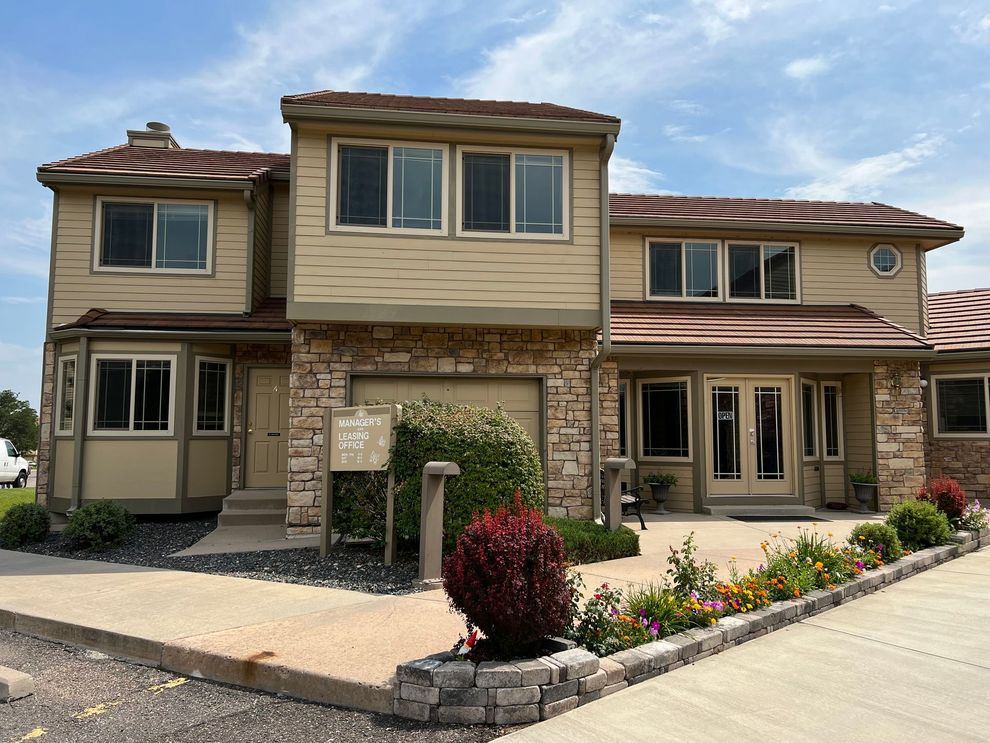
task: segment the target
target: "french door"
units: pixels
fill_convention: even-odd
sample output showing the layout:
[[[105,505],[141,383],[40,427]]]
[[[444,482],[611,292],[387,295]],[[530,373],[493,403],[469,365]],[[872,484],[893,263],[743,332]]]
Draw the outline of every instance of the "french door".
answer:
[[[706,380],[706,428],[709,493],[713,495],[781,495],[794,493],[792,422],[792,392],[790,379],[743,377],[719,377]]]

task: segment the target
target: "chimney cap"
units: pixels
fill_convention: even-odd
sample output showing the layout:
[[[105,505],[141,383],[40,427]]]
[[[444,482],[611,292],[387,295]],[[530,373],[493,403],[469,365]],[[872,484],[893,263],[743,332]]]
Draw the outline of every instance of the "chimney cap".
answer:
[[[146,123],[146,129],[150,131],[158,132],[162,133],[166,133],[170,132],[170,126],[164,123],[155,121],[150,121]]]

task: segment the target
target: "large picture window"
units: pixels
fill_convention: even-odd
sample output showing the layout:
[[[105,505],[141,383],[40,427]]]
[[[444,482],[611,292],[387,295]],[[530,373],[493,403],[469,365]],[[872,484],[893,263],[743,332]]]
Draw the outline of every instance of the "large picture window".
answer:
[[[172,371],[174,358],[156,356],[150,357],[94,356],[91,398],[91,433],[122,433],[172,435],[174,381]]]
[[[955,436],[985,436],[989,433],[988,426],[988,376],[976,376],[972,377],[935,378],[935,392],[937,412],[937,434]]]
[[[689,384],[687,379],[644,380],[640,385],[640,410],[642,453],[643,458],[686,460],[690,459],[690,415]]]
[[[719,278],[719,243],[715,241],[650,241],[648,245],[648,257],[649,297],[654,298],[664,298],[711,299],[720,297]]]
[[[76,366],[77,361],[75,356],[64,357],[59,360],[57,388],[57,422],[56,431],[60,434],[72,434],[74,425],[74,413]]]
[[[727,249],[728,297],[732,300],[751,300],[794,301],[798,300],[797,250],[795,245],[729,243]]]
[[[523,235],[543,239],[566,238],[568,234],[567,216],[568,192],[568,155],[562,152],[502,151],[489,148],[458,148],[458,168],[460,188],[458,194],[458,235],[485,237]]]
[[[443,232],[447,186],[445,146],[420,143],[397,143],[342,140],[333,142],[331,158],[333,192],[331,225],[337,228],[362,231],[387,231],[416,233]]]
[[[207,434],[223,434],[228,432],[230,360],[221,359],[197,358],[196,363],[197,375],[195,385],[195,403],[196,407],[195,432]]]
[[[149,201],[122,199],[100,199],[98,203],[99,224],[96,270],[125,270],[183,272],[207,272],[210,266],[213,204],[163,200]]]

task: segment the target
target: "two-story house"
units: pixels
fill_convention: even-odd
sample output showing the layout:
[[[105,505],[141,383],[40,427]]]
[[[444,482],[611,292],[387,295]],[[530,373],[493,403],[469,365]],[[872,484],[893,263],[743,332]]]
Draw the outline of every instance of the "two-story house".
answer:
[[[136,513],[214,511],[231,492],[253,491],[284,504],[290,534],[318,529],[325,410],[332,406],[422,397],[487,406],[501,404],[532,434],[545,462],[548,511],[577,518],[594,517],[601,508],[598,470],[603,458],[623,453],[638,462],[637,478],[661,469],[679,475],[671,506],[696,512],[768,507],[804,510],[845,498],[850,470],[877,471],[883,507],[925,481],[926,413],[921,366],[937,359],[928,331],[925,253],[962,237],[958,226],[884,205],[609,194],[607,167],[621,123],[615,117],[554,105],[328,92],[283,97],[282,113],[292,132],[290,155],[182,149],[163,124],[128,132],[128,144],[43,165],[37,177],[55,193],[48,331],[45,350],[38,499],[60,512],[98,498],[117,498]]]

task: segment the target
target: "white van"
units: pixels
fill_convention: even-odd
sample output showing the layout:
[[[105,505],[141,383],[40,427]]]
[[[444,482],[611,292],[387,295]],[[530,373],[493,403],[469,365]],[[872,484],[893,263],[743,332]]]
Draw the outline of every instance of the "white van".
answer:
[[[0,485],[10,485],[17,488],[22,488],[26,486],[30,472],[30,463],[21,456],[12,441],[0,437]]]

